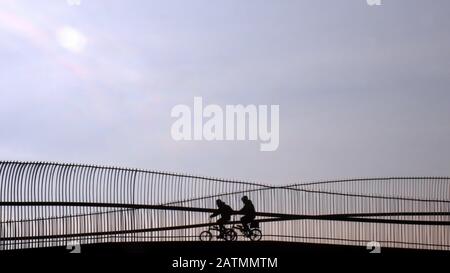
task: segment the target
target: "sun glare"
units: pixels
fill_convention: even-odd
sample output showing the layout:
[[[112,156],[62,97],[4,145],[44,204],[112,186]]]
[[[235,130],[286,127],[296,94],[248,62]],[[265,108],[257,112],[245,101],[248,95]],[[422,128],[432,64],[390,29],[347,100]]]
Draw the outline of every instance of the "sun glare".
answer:
[[[80,32],[76,29],[71,27],[66,26],[59,29],[59,30],[57,34],[59,43],[61,46],[71,52],[77,53],[81,53],[84,49],[87,43],[87,40],[85,36]]]

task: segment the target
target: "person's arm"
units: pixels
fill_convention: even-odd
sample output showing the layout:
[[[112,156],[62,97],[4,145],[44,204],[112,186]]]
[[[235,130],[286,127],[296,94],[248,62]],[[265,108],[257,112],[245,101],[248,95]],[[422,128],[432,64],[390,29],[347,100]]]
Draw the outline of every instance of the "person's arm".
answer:
[[[218,209],[217,211],[213,213],[210,217],[211,218],[215,217],[220,214],[220,212]]]
[[[238,212],[241,214],[246,214],[247,210],[248,212],[247,205],[244,205]]]

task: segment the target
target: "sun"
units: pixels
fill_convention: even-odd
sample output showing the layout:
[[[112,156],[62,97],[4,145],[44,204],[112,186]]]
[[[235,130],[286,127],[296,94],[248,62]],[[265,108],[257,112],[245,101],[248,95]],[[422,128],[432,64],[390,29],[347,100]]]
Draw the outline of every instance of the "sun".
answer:
[[[76,53],[81,53],[85,48],[87,43],[87,39],[86,38],[81,32],[76,29],[72,27],[66,26],[59,28],[57,35],[59,43],[62,47],[71,52]]]

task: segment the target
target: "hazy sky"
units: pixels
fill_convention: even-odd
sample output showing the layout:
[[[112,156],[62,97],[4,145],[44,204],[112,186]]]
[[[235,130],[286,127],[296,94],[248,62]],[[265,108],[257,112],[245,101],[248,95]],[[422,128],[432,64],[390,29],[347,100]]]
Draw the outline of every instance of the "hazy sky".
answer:
[[[368,6],[365,0],[204,1],[82,0],[80,6],[69,6],[66,0],[0,0],[0,160],[53,161],[125,166],[281,184],[322,179],[385,176],[449,176],[450,170],[450,0],[384,0],[382,6]],[[280,146],[276,152],[259,152],[259,142],[175,142],[170,135],[170,128],[175,120],[169,114],[176,104],[192,105],[194,96],[202,96],[205,104],[280,104]]]

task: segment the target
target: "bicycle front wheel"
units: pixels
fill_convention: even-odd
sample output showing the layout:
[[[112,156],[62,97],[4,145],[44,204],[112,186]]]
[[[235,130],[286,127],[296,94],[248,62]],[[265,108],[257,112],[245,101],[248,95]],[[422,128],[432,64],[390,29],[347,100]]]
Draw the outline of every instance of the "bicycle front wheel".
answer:
[[[225,237],[224,237],[226,241],[236,241],[237,239],[237,233],[232,229],[228,229],[226,232]]]
[[[262,236],[262,234],[261,230],[255,228],[251,230],[251,233],[249,237],[250,237],[250,240],[255,241],[257,241],[261,240]]]

